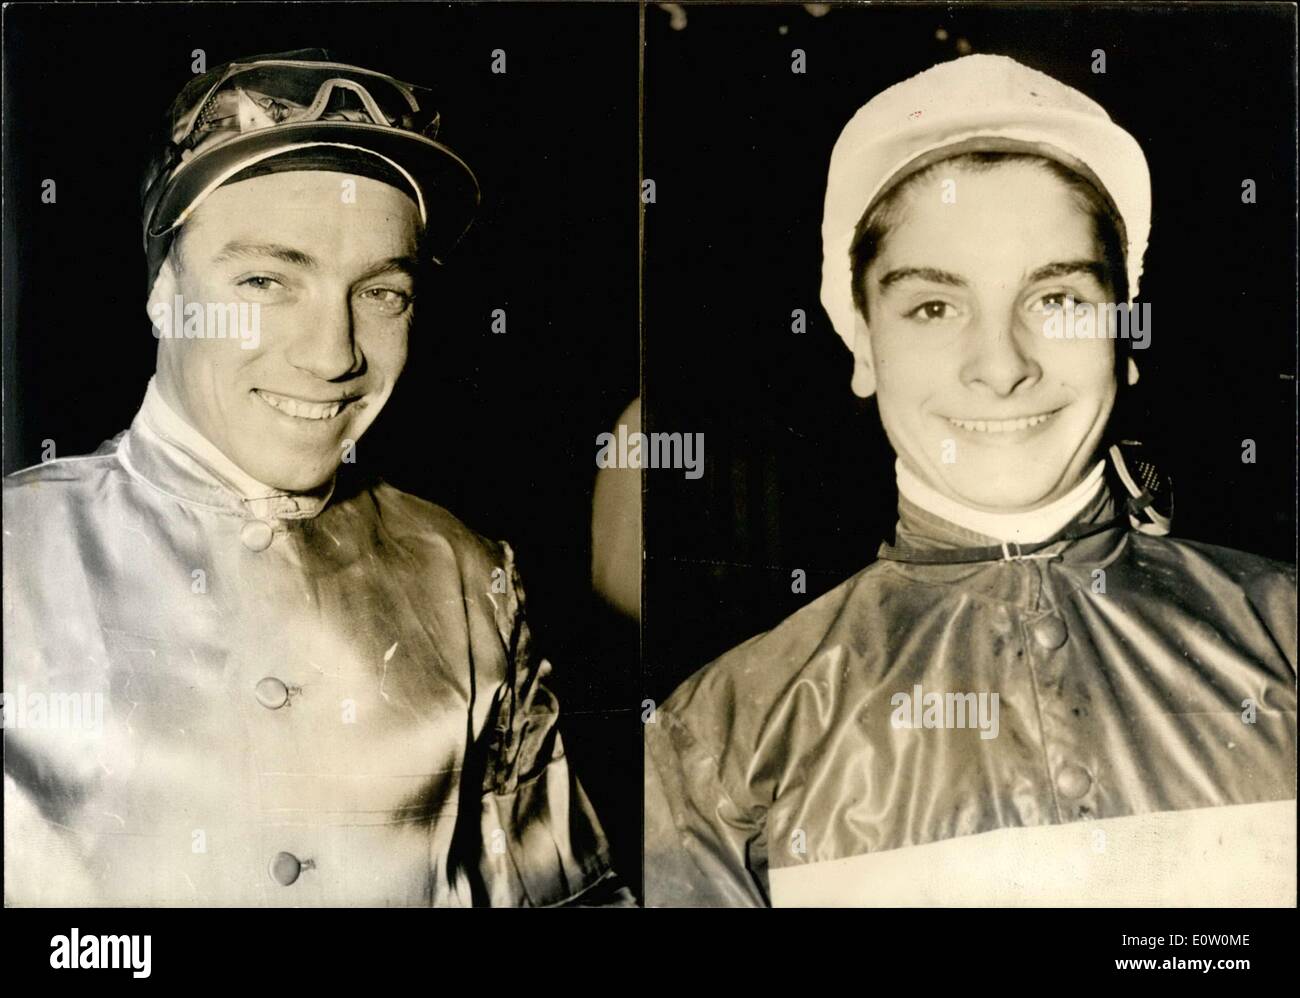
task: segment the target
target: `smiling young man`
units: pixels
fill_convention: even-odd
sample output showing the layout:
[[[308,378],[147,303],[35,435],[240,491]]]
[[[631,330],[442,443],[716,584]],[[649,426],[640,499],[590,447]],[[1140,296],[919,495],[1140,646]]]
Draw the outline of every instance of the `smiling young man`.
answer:
[[[384,407],[402,371],[426,273],[465,232],[479,199],[471,170],[435,137],[437,116],[415,87],[312,50],[235,62],[194,79],[171,106],[164,145],[145,178],[143,224],[150,274],[149,310],[159,341],[156,372],[132,426],[91,455],[50,461],[5,479],[4,652],[8,720],[5,741],[5,903],[23,905],[548,905],[628,900],[614,883],[603,832],[565,758],[554,700],[541,682],[550,668],[532,649],[512,549],[477,536],[444,510],[356,472],[357,445]],[[72,697],[93,711],[48,710]]]
[[[932,485],[948,500],[987,512],[1026,511],[1058,499],[1087,476],[1116,396],[1112,343],[1104,339],[1070,340],[1041,335],[1048,310],[1062,308],[1067,297],[1079,303],[1105,303],[1114,295],[1108,266],[1098,249],[1092,217],[1077,207],[1062,179],[1038,159],[996,154],[952,158],[909,179],[891,211],[907,221],[890,227],[877,256],[857,271],[871,333],[855,339],[856,361],[862,380],[875,374],[883,425],[907,476]],[[940,171],[960,194],[951,202],[936,195]]]
[[[292,492],[307,492],[332,479],[348,445],[360,439],[386,403],[405,364],[407,338],[413,317],[420,220],[415,202],[398,187],[369,177],[314,170],[264,173],[218,188],[190,215],[155,280],[149,302],[150,313],[170,307],[178,295],[183,303],[236,302],[256,306],[258,349],[234,349],[228,339],[160,337],[156,386],[160,399],[254,480]],[[343,183],[355,190],[355,203],[342,201]]]
[[[1085,95],[1005,57],[972,56],[937,66],[876,96],[846,125],[832,155],[823,228],[823,305],[854,356],[853,391],[877,396],[882,423],[897,456],[899,525],[875,563],[773,629],[732,650],[685,682],[646,725],[646,895],[649,905],[1294,905],[1296,578],[1292,569],[1247,554],[1166,537],[1168,522],[1112,444],[1110,420],[1120,385],[1137,381],[1137,362],[1123,339],[1053,335],[1062,322],[1135,297],[1150,223],[1149,172],[1138,144]]]

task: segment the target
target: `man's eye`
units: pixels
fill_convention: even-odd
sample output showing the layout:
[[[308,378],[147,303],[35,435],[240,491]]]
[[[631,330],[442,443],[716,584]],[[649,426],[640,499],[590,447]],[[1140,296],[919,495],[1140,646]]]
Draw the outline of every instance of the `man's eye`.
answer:
[[[407,309],[413,300],[413,295],[392,288],[371,288],[360,293],[363,299],[373,304],[382,311],[389,314],[399,314]]]
[[[1073,309],[1075,302],[1074,296],[1068,292],[1058,291],[1039,296],[1030,307],[1031,311],[1043,312],[1068,309]]]
[[[290,286],[279,278],[263,274],[252,274],[237,279],[235,283],[239,296],[251,302],[265,304],[271,306],[292,302],[293,295]]]
[[[953,318],[956,310],[950,303],[936,300],[923,303],[910,311],[907,317],[923,322],[936,321]]]
[[[281,286],[280,282],[270,277],[259,275],[253,275],[237,282],[240,286],[247,287],[256,291],[268,291],[277,286]]]

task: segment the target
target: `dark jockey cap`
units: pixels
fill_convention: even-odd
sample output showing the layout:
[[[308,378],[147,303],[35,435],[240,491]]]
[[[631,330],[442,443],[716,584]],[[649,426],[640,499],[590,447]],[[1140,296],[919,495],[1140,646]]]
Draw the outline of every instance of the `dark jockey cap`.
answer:
[[[368,176],[404,190],[417,205],[424,228],[422,245],[427,256],[440,263],[471,224],[481,196],[473,171],[450,149],[436,140],[440,118],[429,102],[429,91],[378,72],[334,61],[325,49],[306,49],[230,62],[195,78],[184,87],[165,116],[165,139],[149,163],[142,186],[142,220],[150,290],[178,228],[211,192],[223,185],[263,174],[291,170],[323,170]]]

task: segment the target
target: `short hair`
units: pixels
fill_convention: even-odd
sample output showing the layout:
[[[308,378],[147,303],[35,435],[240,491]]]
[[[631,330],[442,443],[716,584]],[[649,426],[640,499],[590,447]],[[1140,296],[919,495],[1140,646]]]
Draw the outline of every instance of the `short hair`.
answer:
[[[1106,196],[1088,180],[1060,162],[1037,154],[1016,152],[978,151],[963,153],[938,161],[907,177],[889,190],[870,207],[858,224],[851,249],[852,294],[855,307],[864,319],[868,318],[865,271],[880,252],[885,238],[900,218],[902,195],[941,166],[956,167],[973,172],[986,172],[1008,163],[1027,163],[1045,170],[1065,184],[1079,209],[1092,223],[1094,236],[1101,247],[1106,280],[1117,302],[1122,303],[1128,301],[1128,284],[1121,222]]]

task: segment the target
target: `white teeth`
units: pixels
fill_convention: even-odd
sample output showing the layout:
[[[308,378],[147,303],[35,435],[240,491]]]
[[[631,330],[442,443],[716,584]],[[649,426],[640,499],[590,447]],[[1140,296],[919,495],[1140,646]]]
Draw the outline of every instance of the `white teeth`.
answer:
[[[948,417],[948,421],[955,427],[976,432],[987,433],[1000,433],[1017,431],[1037,426],[1051,418],[1054,412],[1051,412],[1012,420],[993,421],[981,420],[966,420]]]
[[[338,400],[322,403],[314,403],[272,393],[258,389],[256,394],[274,408],[288,415],[300,418],[315,420],[329,419],[337,415],[345,406],[347,400]]]

